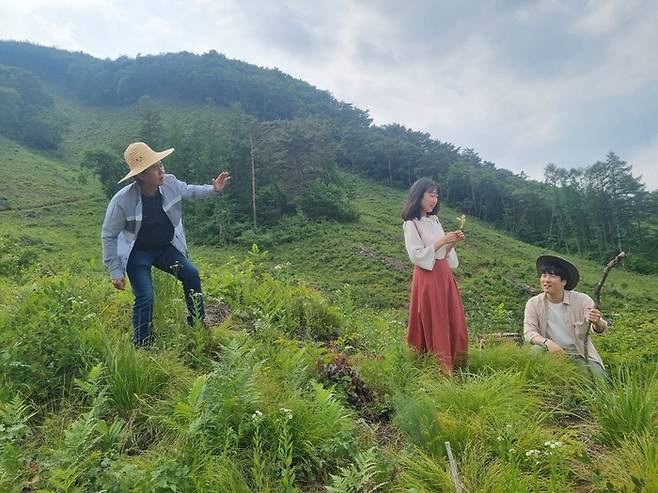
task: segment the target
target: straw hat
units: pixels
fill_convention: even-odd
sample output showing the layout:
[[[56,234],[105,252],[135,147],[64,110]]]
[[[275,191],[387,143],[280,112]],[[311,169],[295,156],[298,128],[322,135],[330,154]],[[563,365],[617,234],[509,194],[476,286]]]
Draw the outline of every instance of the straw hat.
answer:
[[[137,142],[129,144],[124,153],[124,158],[130,169],[129,173],[121,179],[118,183],[122,182],[133,176],[137,175],[173,152],[175,148],[172,148],[159,152],[154,151],[146,144],[142,142]]]
[[[550,255],[542,255],[537,258],[536,265],[537,272],[540,273],[541,267],[545,262],[552,262],[561,266],[566,272],[567,277],[566,281],[567,281],[564,289],[571,290],[575,288],[579,281],[579,273],[577,268],[572,263],[565,259],[566,258]]]

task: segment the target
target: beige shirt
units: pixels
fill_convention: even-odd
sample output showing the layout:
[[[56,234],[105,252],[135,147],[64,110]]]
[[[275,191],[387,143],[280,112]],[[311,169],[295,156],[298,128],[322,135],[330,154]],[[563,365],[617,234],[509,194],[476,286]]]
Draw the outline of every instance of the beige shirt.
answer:
[[[585,317],[587,307],[594,307],[594,302],[588,295],[575,291],[565,291],[563,300],[560,306],[563,320],[568,330],[572,331],[575,346],[581,356],[585,356],[584,345],[585,337],[590,328],[590,324]],[[543,339],[547,337],[548,315],[548,306],[550,302],[544,292],[529,299],[526,304],[524,318],[524,337],[526,341],[531,342],[533,337],[537,336]],[[588,342],[588,357],[604,366],[600,357],[590,338]],[[603,330],[608,326],[604,319],[605,326]],[[591,331],[598,334],[599,332]]]
[[[445,245],[435,251],[433,245],[435,241],[445,236],[445,233],[436,215],[421,217],[423,218],[416,220],[408,220],[403,223],[405,246],[410,259],[414,264],[426,270],[433,270],[435,259],[442,259],[447,257],[450,266],[453,270],[460,264],[454,248],[448,250],[449,246]]]

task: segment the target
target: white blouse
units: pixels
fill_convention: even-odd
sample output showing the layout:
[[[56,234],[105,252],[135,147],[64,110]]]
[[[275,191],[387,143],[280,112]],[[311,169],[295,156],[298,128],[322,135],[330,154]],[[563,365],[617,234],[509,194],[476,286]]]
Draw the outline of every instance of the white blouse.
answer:
[[[435,241],[445,236],[445,232],[436,215],[422,217],[420,220],[406,220],[403,225],[405,244],[410,260],[416,265],[426,270],[433,270],[435,259],[441,259],[445,258],[449,245],[445,245],[435,251],[433,245]],[[451,268],[454,269],[460,264],[454,248],[451,248],[447,256],[448,262]]]

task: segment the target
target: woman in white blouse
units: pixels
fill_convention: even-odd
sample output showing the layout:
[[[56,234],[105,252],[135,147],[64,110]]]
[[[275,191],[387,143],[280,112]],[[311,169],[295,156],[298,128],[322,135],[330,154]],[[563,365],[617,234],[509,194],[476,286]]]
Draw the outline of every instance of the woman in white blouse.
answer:
[[[464,234],[461,230],[445,233],[437,216],[439,205],[439,186],[431,180],[422,177],[412,185],[402,212],[405,246],[414,267],[411,289],[407,340],[411,346],[423,352],[428,351],[434,353],[447,373],[451,374],[454,366],[465,363],[468,349],[468,333],[461,296],[452,271],[459,263],[454,247],[456,243],[464,240]]]

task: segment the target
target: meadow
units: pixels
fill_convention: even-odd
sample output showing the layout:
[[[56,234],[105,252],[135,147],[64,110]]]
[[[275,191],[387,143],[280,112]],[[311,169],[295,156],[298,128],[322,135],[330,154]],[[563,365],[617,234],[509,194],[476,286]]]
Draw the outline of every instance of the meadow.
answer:
[[[450,441],[465,492],[658,492],[658,277],[614,269],[603,291],[602,310],[613,322],[609,332],[595,340],[611,376],[611,382],[595,382],[569,362],[487,334],[522,331],[522,309],[533,288],[539,288],[533,260],[545,250],[522,243],[468,217],[457,276],[466,307],[471,339],[468,365],[449,379],[442,375],[433,357],[414,355],[405,343],[406,309],[411,268],[404,249],[399,211],[405,192],[351,176],[359,219],[354,223],[310,222],[302,216],[287,217],[277,229],[245,233],[230,247],[215,248],[197,239],[190,252],[201,273],[213,328],[186,327],[181,288],[172,278],[156,273],[155,347],[136,351],[130,341],[131,292],[114,291],[100,262],[100,226],[106,203],[98,183],[79,169],[79,160],[86,147],[131,136],[129,112],[85,108],[68,101],[73,130],[57,153],[36,152],[0,137],[0,438],[0,491],[85,492],[454,492],[445,446]],[[587,259],[572,257],[582,272],[579,290],[592,294],[603,267]],[[439,215],[446,229],[455,228],[460,212],[444,204]]]

